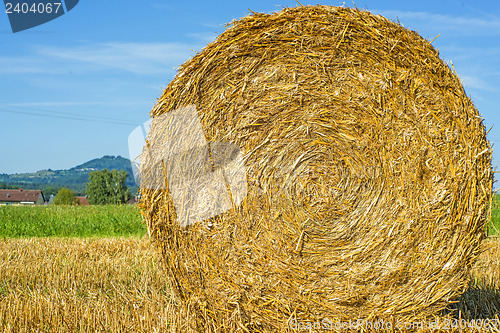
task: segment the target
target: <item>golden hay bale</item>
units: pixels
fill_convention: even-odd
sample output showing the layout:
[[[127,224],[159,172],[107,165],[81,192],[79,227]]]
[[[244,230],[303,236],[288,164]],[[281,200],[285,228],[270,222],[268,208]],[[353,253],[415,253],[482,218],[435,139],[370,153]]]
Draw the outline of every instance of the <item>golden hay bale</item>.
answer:
[[[376,15],[356,9],[321,6],[302,6],[271,14],[254,14],[232,23],[218,38],[180,68],[178,74],[165,90],[150,115],[155,118],[177,108],[195,105],[208,142],[233,142],[242,150],[247,174],[248,194],[240,205],[213,218],[184,227],[180,225],[168,190],[142,189],[142,207],[152,237],[163,256],[169,277],[179,303],[179,331],[189,328],[201,331],[285,331],[290,320],[305,321],[389,318],[410,319],[427,317],[442,309],[465,288],[469,269],[483,237],[492,187],[491,152],[482,120],[458,79],[427,40],[395,23]],[[161,139],[167,129],[154,129],[149,144]],[[145,172],[154,165],[144,160],[140,167]]]

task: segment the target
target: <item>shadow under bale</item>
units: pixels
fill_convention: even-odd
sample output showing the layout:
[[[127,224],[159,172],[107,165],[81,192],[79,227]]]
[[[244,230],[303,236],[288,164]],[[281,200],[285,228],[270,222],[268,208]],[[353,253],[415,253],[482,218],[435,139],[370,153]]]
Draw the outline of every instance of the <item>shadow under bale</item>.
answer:
[[[441,313],[445,316],[457,319],[461,319],[472,320],[476,319],[487,320],[497,320],[496,328],[500,331],[500,242],[497,237],[493,237],[482,243],[483,250],[471,271],[471,280],[465,292],[456,298],[454,303]]]

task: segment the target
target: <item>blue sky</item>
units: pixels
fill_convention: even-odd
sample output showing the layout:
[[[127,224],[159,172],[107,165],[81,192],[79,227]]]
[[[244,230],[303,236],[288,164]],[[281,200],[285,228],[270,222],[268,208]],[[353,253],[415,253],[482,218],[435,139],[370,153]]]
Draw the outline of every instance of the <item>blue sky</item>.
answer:
[[[127,1],[98,1],[80,0],[79,4],[70,12],[55,20],[29,30],[13,34],[3,7],[0,13],[0,132],[2,139],[0,146],[0,173],[32,172],[45,169],[65,169],[104,155],[120,155],[128,157],[127,139],[130,132],[137,126],[148,119],[148,113],[163,90],[174,77],[176,68],[222,32],[226,23],[253,12],[274,12],[285,6],[293,7],[298,5],[296,1]],[[443,0],[439,1],[378,1],[364,0],[355,2],[357,7],[397,20],[406,27],[416,31],[429,40],[440,35],[433,43],[445,61],[452,61],[457,72],[463,81],[468,94],[473,100],[484,118],[487,128],[493,127],[488,137],[500,147],[500,1]],[[344,5],[341,1],[302,1],[303,5],[311,4]],[[500,148],[494,148],[494,166],[500,159]],[[346,2],[346,6],[353,6],[353,2]]]

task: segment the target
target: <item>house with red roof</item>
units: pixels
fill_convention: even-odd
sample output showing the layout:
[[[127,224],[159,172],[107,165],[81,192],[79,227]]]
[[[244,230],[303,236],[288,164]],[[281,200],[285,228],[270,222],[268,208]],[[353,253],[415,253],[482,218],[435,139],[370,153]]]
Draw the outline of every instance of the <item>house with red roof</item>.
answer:
[[[78,204],[80,205],[87,206],[89,205],[87,196],[76,196],[77,201],[78,199]]]
[[[0,189],[0,205],[43,205],[45,202],[45,198],[41,190],[26,190],[20,189],[16,190],[10,189],[4,190],[6,189]]]

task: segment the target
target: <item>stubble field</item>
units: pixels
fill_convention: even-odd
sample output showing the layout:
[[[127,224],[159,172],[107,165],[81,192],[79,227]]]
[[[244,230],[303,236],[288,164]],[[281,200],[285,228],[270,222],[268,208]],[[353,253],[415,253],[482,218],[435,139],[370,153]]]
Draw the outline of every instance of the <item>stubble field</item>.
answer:
[[[0,235],[0,332],[167,332],[172,331],[183,332],[182,322],[174,326],[168,321],[176,311],[168,286],[166,277],[158,257],[149,241],[144,228],[140,223],[136,224],[136,230],[127,229],[126,234],[119,234],[119,228],[111,227],[111,221],[108,230],[114,230],[111,236],[103,232],[97,237],[80,236],[72,237],[10,237]],[[499,319],[500,307],[500,240],[495,236],[491,236],[482,243],[482,253],[471,272],[471,281],[469,287],[450,309],[440,317],[442,323],[450,323],[451,329],[443,329],[442,332],[461,331],[473,331],[469,328],[451,327],[465,318],[469,323],[471,319]],[[43,219],[43,213],[55,221],[61,212],[49,207],[48,213],[39,212],[40,216],[31,211],[30,228],[36,229],[36,220]],[[122,220],[141,220],[137,210],[121,208]],[[6,225],[14,220],[12,212],[0,211],[0,224]],[[85,216],[86,212],[97,214],[92,208],[80,207],[70,213]],[[491,221],[495,222],[499,202],[495,199]],[[499,326],[490,325],[488,331],[497,331]],[[110,207],[104,207],[103,213],[109,214]],[[89,221],[84,217],[79,218],[83,221]],[[10,215],[11,221],[4,221]],[[68,230],[62,226],[60,230]],[[22,223],[18,218],[16,223]]]

